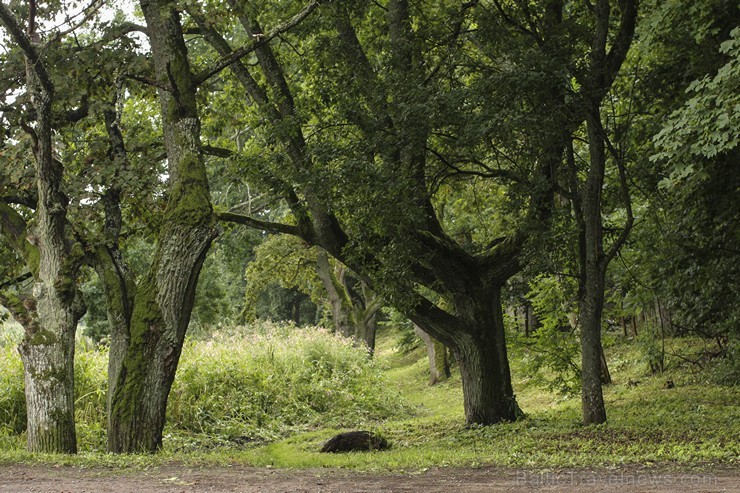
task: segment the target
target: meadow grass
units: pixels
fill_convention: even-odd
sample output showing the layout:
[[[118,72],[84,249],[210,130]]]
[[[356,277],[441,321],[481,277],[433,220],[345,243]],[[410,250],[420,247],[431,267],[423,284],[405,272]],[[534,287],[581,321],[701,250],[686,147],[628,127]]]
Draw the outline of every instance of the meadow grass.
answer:
[[[89,387],[87,401],[78,397],[78,417],[89,436],[78,456],[33,456],[22,451],[22,433],[0,433],[0,462],[39,462],[71,465],[146,468],[174,461],[203,466],[237,464],[265,467],[300,468],[340,467],[359,470],[408,472],[447,466],[486,466],[534,468],[613,467],[630,464],[699,469],[736,466],[740,460],[740,388],[736,385],[716,385],[701,371],[673,359],[664,375],[649,375],[637,343],[620,340],[606,349],[615,383],[604,388],[609,420],[605,425],[584,427],[580,422],[580,398],[549,393],[536,385],[536,380],[522,372],[525,355],[513,351],[511,356],[514,385],[519,403],[529,417],[518,422],[485,427],[465,426],[459,374],[431,388],[427,383],[425,354],[420,348],[404,355],[396,351],[397,334],[390,330],[380,336],[374,362],[367,359],[360,349],[321,331],[305,332],[290,328],[271,326],[255,331],[240,330],[218,334],[207,341],[190,341],[186,346],[170,403],[164,448],[159,454],[121,457],[103,453],[104,433],[95,406],[103,403],[100,392]],[[361,428],[381,433],[392,445],[389,451],[340,454],[319,454],[322,443],[339,431]],[[697,341],[680,339],[667,342],[678,351],[692,347]],[[89,365],[102,364],[103,353],[90,350]],[[673,380],[675,388],[665,388],[667,379]]]

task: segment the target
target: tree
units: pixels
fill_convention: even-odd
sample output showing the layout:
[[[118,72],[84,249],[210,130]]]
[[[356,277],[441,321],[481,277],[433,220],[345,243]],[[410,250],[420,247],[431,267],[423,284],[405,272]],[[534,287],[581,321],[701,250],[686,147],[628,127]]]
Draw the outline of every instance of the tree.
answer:
[[[606,414],[602,390],[602,370],[604,358],[601,340],[601,328],[607,267],[626,240],[633,223],[633,217],[627,180],[622,156],[612,145],[604,128],[602,110],[603,100],[613,83],[629,51],[637,19],[637,1],[625,1],[619,3],[620,19],[616,32],[610,41],[609,36],[612,14],[612,7],[609,1],[596,1],[593,13],[595,26],[588,67],[581,77],[575,76],[583,87],[579,95],[585,108],[589,163],[584,184],[579,184],[571,151],[570,157],[572,202],[578,226],[579,248],[579,314],[581,333],[581,354],[582,404],[584,424],[594,424],[606,422]],[[618,169],[619,182],[627,216],[623,229],[607,250],[604,246],[602,199],[607,160],[607,147]]]
[[[271,235],[255,249],[255,257],[246,270],[247,286],[246,298],[247,302],[246,309],[250,318],[258,315],[258,295],[266,290],[270,284],[278,283],[283,289],[296,289],[308,296],[316,306],[328,306],[335,331],[364,345],[373,353],[375,342],[376,316],[382,305],[380,298],[376,295],[344,265],[328,257],[327,253],[319,248],[309,246],[296,237],[287,235]]]
[[[112,392],[108,437],[108,449],[113,452],[154,451],[161,447],[167,399],[175,374],[193,304],[198,275],[215,233],[200,134],[200,124],[196,99],[197,84],[190,68],[178,12],[174,2],[164,0],[140,3],[146,20],[161,108],[162,125],[169,172],[169,201],[165,209],[154,258],[146,277],[137,288],[128,329],[128,341]],[[126,300],[125,296],[118,296],[122,303]]]
[[[438,341],[434,339],[421,329],[418,325],[414,325],[414,332],[424,343],[426,348],[430,374],[429,385],[434,385],[442,381],[451,376],[450,363],[448,356],[448,351],[446,347]]]
[[[445,112],[428,112],[429,97],[445,83],[433,67],[448,60],[433,53],[425,61],[422,52],[438,42],[432,36],[441,35],[452,48],[457,42],[469,8],[458,11],[452,21],[433,26],[428,38],[417,36],[412,27],[412,10],[405,1],[393,0],[384,18],[376,7],[366,11],[342,4],[329,5],[320,20],[323,30],[311,39],[317,60],[290,60],[306,71],[306,86],[321,89],[298,98],[285,73],[297,67],[284,63],[267,42],[255,51],[261,79],[252,76],[247,66],[235,64],[231,70],[258,107],[272,134],[264,137],[274,149],[275,161],[259,167],[258,175],[284,197],[297,224],[272,223],[234,214],[219,214],[220,218],[271,231],[297,235],[341,261],[432,335],[451,347],[462,370],[467,422],[487,424],[516,419],[518,407],[513,394],[505,344],[500,295],[502,285],[518,268],[516,258],[523,235],[501,238],[476,252],[467,250],[447,235],[435,212],[430,196],[432,128],[446,128],[444,122],[431,119]],[[257,19],[258,9],[231,3],[232,10],[249,37],[264,33]],[[223,36],[204,17],[190,11],[206,39],[223,57],[231,51]],[[420,294],[419,285],[436,291],[454,307],[448,312],[439,308]],[[363,44],[358,29],[376,30],[384,32],[379,45]],[[304,133],[310,121],[320,127],[322,143],[307,139]],[[367,48],[390,54],[374,67]],[[329,107],[321,101],[334,100]],[[304,96],[311,96],[303,108]]]
[[[31,138],[35,163],[37,194],[35,225],[31,228],[17,210],[0,201],[0,216],[3,234],[26,264],[34,280],[32,292],[18,295],[3,295],[2,301],[26,330],[19,350],[24,364],[27,417],[28,450],[35,452],[76,453],[76,440],[74,420],[74,340],[78,320],[84,313],[76,281],[76,274],[83,260],[82,249],[71,233],[67,219],[68,199],[62,188],[64,169],[62,164],[53,157],[52,108],[55,97],[54,83],[35,43],[40,40],[36,31],[35,4],[31,3],[27,29],[25,34],[16,17],[5,4],[0,4],[0,20],[13,40],[22,50],[26,68],[26,85],[35,113],[35,128],[26,124],[26,131]]]
[[[332,314],[332,318],[336,331],[348,338],[352,338],[367,348],[371,357],[374,353],[377,322],[377,314],[383,304],[382,299],[371,290],[366,282],[358,279],[343,265],[338,262],[331,263],[326,251],[318,250],[316,257],[316,272],[321,281],[327,295]]]

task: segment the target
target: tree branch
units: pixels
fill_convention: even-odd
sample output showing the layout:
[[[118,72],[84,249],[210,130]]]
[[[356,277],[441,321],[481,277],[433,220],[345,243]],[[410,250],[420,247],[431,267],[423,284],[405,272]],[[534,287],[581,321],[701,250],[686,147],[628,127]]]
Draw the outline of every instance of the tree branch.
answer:
[[[33,275],[31,272],[27,272],[16,278],[12,280],[0,284],[0,290],[8,287],[13,286],[33,277]]]
[[[106,44],[133,32],[140,32],[148,36],[148,31],[146,27],[141,25],[129,22],[124,22],[113,27],[103,35],[101,39],[84,48],[89,48]]]
[[[0,22],[4,25],[11,36],[23,51],[39,81],[44,91],[49,94],[53,93],[54,86],[44,64],[41,61],[37,50],[29,37],[23,31],[14,15],[4,3],[0,2]]]
[[[237,223],[255,229],[276,233],[288,234],[301,237],[298,226],[260,220],[248,216],[229,212],[215,212],[214,214],[219,221]]]
[[[130,79],[158,88],[171,93],[173,89],[168,85],[151,78],[134,74],[124,74],[123,76]]]
[[[202,148],[205,154],[219,157],[226,158],[234,156],[237,153],[234,151],[229,149],[213,146],[207,145],[203,145]]]
[[[93,0],[88,7],[87,7],[74,17],[84,14],[82,19],[75,24],[71,25],[68,29],[56,33],[43,45],[45,47],[60,40],[66,35],[74,31],[80,27],[99,11],[101,7],[105,4],[105,0]],[[72,19],[68,19],[68,21]]]
[[[493,3],[496,9],[505,21],[510,25],[524,34],[531,37],[539,45],[541,45],[543,41],[541,37],[534,31],[524,26],[507,13],[503,8],[499,0],[493,0]]]
[[[231,71],[247,92],[249,96],[267,112],[273,121],[277,121],[280,118],[275,109],[269,105],[269,99],[266,93],[252,76],[247,68],[241,60],[236,60],[230,67]],[[219,55],[225,58],[231,56],[234,52],[225,38],[212,27],[208,23],[202,13],[196,10],[194,6],[188,7],[188,12],[197,25],[202,34],[205,39]]]
[[[273,39],[283,33],[288,31],[296,26],[311,14],[320,4],[319,0],[313,0],[289,20],[279,25],[270,32],[258,37],[257,40],[236,50],[214,63],[212,67],[206,69],[195,75],[194,80],[195,85],[201,84],[232,64],[261,47],[266,45]]]

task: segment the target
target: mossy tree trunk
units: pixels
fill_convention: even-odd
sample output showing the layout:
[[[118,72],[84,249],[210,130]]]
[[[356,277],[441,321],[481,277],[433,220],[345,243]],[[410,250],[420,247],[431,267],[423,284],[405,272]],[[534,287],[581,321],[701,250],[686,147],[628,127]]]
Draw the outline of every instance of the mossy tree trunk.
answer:
[[[166,0],[140,2],[146,19],[159,93],[163,130],[169,168],[169,198],[153,261],[148,273],[137,288],[131,315],[128,346],[122,360],[111,402],[110,427],[108,431],[108,450],[116,453],[153,452],[161,448],[167,400],[175,374],[191,313],[198,276],[215,232],[200,138],[200,124],[195,97],[196,87],[187,58],[187,53],[176,3]]]
[[[416,313],[411,315],[416,324],[424,326],[426,332],[443,342],[451,350],[460,369],[463,388],[465,419],[470,424],[490,425],[504,421],[514,421],[521,417],[522,413],[516,401],[512,386],[505,337],[502,306],[500,297],[501,285],[493,284],[488,286],[482,285],[469,291],[470,301],[466,302],[460,300],[455,305],[455,317],[432,306],[417,308]]]
[[[0,4],[0,20],[24,53],[26,65],[26,84],[36,115],[36,126],[26,128],[32,141],[35,160],[37,191],[38,195],[34,227],[28,229],[20,216],[14,216],[4,207],[5,230],[16,250],[28,265],[34,280],[32,293],[13,297],[9,304],[15,316],[24,326],[25,332],[19,350],[24,365],[27,414],[27,439],[29,452],[76,453],[76,441],[74,419],[74,339],[78,320],[84,313],[76,283],[76,274],[83,260],[82,249],[73,239],[68,227],[67,216],[68,200],[62,190],[64,170],[62,164],[53,158],[52,107],[55,91],[54,85],[34,43],[39,41],[35,28],[35,9],[30,11],[26,33],[21,29],[17,20],[4,4]],[[26,238],[33,247],[25,245]]]

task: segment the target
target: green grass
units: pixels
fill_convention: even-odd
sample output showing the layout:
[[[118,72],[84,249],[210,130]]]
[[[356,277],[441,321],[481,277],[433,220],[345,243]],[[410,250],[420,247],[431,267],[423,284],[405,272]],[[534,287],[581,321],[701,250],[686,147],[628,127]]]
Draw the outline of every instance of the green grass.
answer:
[[[263,442],[240,444],[222,439],[215,428],[204,434],[188,421],[199,405],[183,401],[180,405],[193,407],[169,424],[170,435],[161,454],[124,459],[98,452],[85,452],[75,457],[30,455],[0,440],[0,462],[25,461],[86,466],[152,467],[174,461],[203,466],[234,464],[291,468],[337,467],[376,471],[417,471],[437,466],[485,466],[540,468],[586,467],[612,467],[630,464],[686,469],[693,468],[735,467],[740,463],[740,386],[714,385],[706,372],[671,357],[665,375],[649,376],[637,343],[619,339],[606,351],[615,383],[604,388],[609,421],[606,425],[585,427],[580,423],[580,398],[565,397],[542,390],[521,371],[522,354],[511,354],[514,385],[520,405],[529,417],[522,421],[486,427],[465,427],[459,374],[431,388],[427,384],[425,353],[420,348],[405,356],[395,351],[395,334],[386,332],[378,341],[377,358],[371,369],[384,375],[371,377],[372,385],[358,387],[374,395],[371,400],[382,402],[385,395],[394,405],[362,416],[360,408],[347,408],[361,413],[356,421],[336,419],[323,408],[298,426],[287,425],[271,435],[265,432]],[[350,428],[368,428],[384,435],[393,446],[389,451],[340,454],[318,454],[321,444],[335,433]],[[210,356],[205,347],[188,349],[183,357],[183,384],[195,385],[196,376],[189,375],[188,358],[194,357],[201,369]],[[299,382],[305,357],[291,362],[281,378]],[[697,341],[679,339],[669,341],[670,348],[685,351],[697,345]],[[239,383],[251,377],[240,373],[233,378]],[[676,388],[663,388],[667,379],[673,380]],[[219,388],[209,399],[231,390]],[[206,365],[199,379],[211,370]]]

